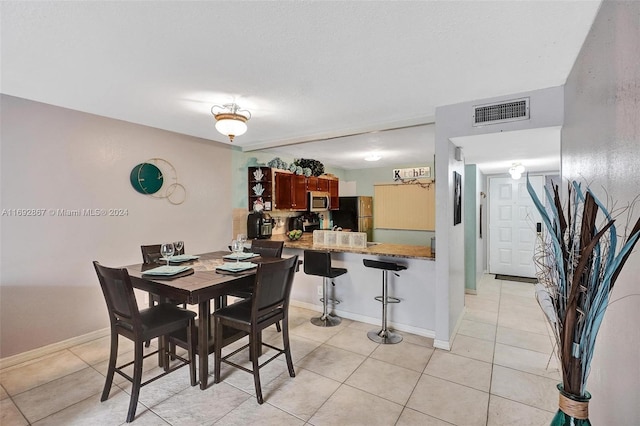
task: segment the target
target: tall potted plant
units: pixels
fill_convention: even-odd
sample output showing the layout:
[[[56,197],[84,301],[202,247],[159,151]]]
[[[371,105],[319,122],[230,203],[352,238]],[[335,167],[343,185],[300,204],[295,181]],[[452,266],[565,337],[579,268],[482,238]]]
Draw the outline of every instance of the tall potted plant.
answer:
[[[550,202],[547,210],[527,179],[527,189],[548,231],[537,247],[535,259],[537,268],[536,298],[552,328],[556,340],[562,373],[562,383],[557,385],[560,392],[559,409],[552,422],[552,426],[563,425],[590,425],[588,417],[588,403],[591,396],[586,389],[597,334],[606,310],[614,284],[640,236],[640,217],[628,233],[629,226],[623,227],[625,235],[619,236],[613,216],[588,187],[583,191],[581,185],[574,181],[568,186],[566,207],[562,205],[557,184],[553,189],[553,195],[545,188],[547,198]]]

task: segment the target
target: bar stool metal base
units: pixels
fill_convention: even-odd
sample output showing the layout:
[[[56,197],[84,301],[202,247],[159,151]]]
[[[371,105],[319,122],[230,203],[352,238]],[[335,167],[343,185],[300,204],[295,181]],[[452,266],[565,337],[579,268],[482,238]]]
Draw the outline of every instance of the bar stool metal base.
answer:
[[[380,344],[395,344],[400,342],[404,339],[400,334],[394,333],[388,330],[383,330],[375,331],[375,330],[367,333],[368,338],[373,341]]]
[[[328,305],[328,301],[332,300],[335,305],[341,302],[333,299],[328,298],[328,287],[330,282],[328,277],[323,277],[323,296],[321,300],[323,304],[323,314],[319,317],[315,317],[310,319],[310,321],[313,325],[321,327],[331,327],[339,325],[342,322],[340,317],[329,314]]]
[[[331,327],[339,325],[341,322],[341,318],[336,316],[329,315],[323,315],[319,317],[315,317],[310,319],[310,321],[313,325],[321,327]]]

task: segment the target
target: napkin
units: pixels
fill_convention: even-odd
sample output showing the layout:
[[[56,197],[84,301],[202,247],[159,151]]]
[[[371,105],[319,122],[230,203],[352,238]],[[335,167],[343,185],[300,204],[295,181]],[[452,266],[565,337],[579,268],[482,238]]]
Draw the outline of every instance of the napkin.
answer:
[[[257,267],[257,263],[247,262],[228,262],[219,266],[215,269],[232,272],[238,272],[251,269]]]
[[[224,259],[236,259],[243,260],[259,256],[259,254],[248,252],[243,252],[238,254],[234,253],[227,255],[223,256]]]
[[[177,263],[189,261],[198,259],[200,257],[199,256],[183,254],[179,255],[173,256],[170,258],[170,262],[173,262]]]
[[[164,266],[157,267],[143,272],[144,275],[149,275],[168,276],[175,275],[191,268],[188,266],[180,266],[162,265]]]

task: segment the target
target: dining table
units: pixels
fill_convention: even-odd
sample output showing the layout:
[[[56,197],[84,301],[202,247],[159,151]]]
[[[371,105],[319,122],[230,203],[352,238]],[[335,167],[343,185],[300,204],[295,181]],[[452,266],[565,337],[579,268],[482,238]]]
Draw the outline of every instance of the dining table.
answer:
[[[200,389],[206,389],[208,382],[208,355],[213,352],[213,337],[211,331],[211,301],[214,301],[214,308],[217,309],[225,304],[226,296],[234,290],[252,288],[254,283],[257,267],[239,271],[225,271],[220,269],[223,265],[230,266],[228,257],[233,255],[228,251],[215,251],[191,256],[191,260],[178,263],[186,269],[179,273],[168,276],[149,275],[149,270],[159,268],[159,264],[136,264],[125,267],[129,274],[133,287],[157,295],[163,300],[183,304],[198,305],[197,332],[197,348]],[[276,258],[271,258],[255,255],[255,257],[245,259],[241,261],[256,264],[279,260]]]

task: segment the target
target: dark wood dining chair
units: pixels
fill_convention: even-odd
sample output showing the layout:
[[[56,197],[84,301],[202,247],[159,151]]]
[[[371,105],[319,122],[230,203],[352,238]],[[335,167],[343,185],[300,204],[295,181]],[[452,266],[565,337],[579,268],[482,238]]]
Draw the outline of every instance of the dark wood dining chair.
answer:
[[[220,371],[222,362],[253,374],[257,400],[259,404],[263,403],[259,369],[284,353],[290,377],[296,377],[291,356],[288,328],[288,312],[290,295],[294,277],[298,262],[298,255],[292,257],[273,262],[259,264],[256,274],[252,297],[242,301],[217,310],[213,313],[214,325],[214,342],[215,354],[214,383],[219,383],[221,379]],[[249,338],[248,344],[222,358],[222,348],[226,346],[224,336],[231,334],[235,330],[248,334]],[[262,330],[282,320],[283,349],[262,342],[261,337]],[[250,358],[252,362],[252,369],[246,368],[227,359],[249,347]],[[277,353],[261,364],[259,363],[260,345],[274,349]]]
[[[264,257],[272,257],[281,258],[284,246],[284,241],[274,241],[262,239],[253,239],[251,246],[251,252],[258,254]]]
[[[161,251],[161,244],[154,244],[152,245],[141,245],[141,250],[142,254],[143,264],[148,265],[156,264],[161,263],[162,256]],[[160,302],[159,297],[151,292],[149,294],[149,308]],[[185,249],[183,245],[181,252],[176,254],[184,254]],[[185,309],[187,304],[182,304]],[[175,304],[179,304],[183,302],[175,302]]]
[[[141,245],[141,249],[143,261],[143,265],[150,265],[157,264],[161,263],[162,256],[161,251],[161,244],[154,244],[152,245]],[[148,306],[152,307],[161,302],[159,297],[149,291],[148,296]],[[187,309],[186,308],[186,303],[175,301],[170,300],[169,302],[177,305],[181,304],[183,308]],[[176,254],[184,254],[185,249],[183,245],[181,252]],[[150,341],[146,341],[144,346],[149,347],[150,345]],[[176,352],[172,344],[171,349],[172,353]]]
[[[141,387],[186,365],[190,365],[190,378],[192,387],[196,385],[195,355],[195,329],[194,318],[196,314],[170,303],[162,303],[143,310],[139,310],[129,275],[126,269],[108,268],[95,261],[93,263],[104,295],[109,315],[111,331],[111,343],[108,369],[104,388],[101,397],[101,401],[107,400],[116,372],[132,383],[130,402],[126,422],[130,422],[134,419]],[[144,359],[160,352],[160,349],[145,355],[143,353],[143,343],[157,337],[164,342],[160,345],[164,368],[162,373],[142,383],[142,368]],[[174,354],[170,354],[179,360],[178,364],[169,366],[169,348],[167,344],[171,339],[169,335],[180,330],[185,330],[188,342],[187,347],[188,354],[186,359]],[[119,335],[132,340],[134,344],[134,360],[117,367]],[[124,369],[133,364],[133,378],[123,371]]]
[[[261,239],[253,239],[251,246],[251,252],[258,254],[263,257],[268,257],[281,258],[284,246],[284,241],[273,241]],[[244,299],[249,299],[252,295],[252,288],[242,288],[229,293],[229,296]],[[282,331],[279,321],[275,324],[278,332]]]

